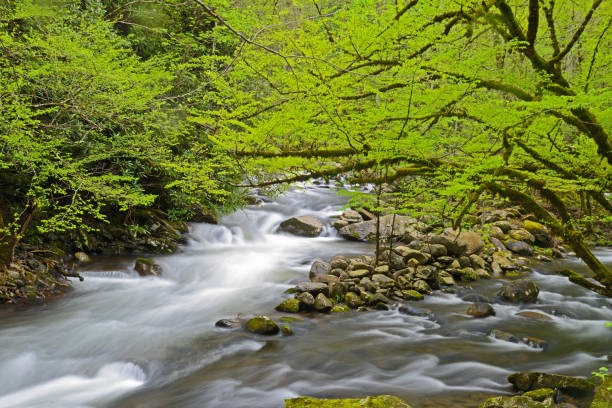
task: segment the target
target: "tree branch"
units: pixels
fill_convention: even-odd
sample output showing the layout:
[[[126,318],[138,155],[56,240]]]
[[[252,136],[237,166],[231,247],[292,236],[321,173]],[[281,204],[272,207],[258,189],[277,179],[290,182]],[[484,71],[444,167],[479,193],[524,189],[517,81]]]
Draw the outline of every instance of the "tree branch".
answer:
[[[594,0],[592,5],[585,18],[568,43],[563,50],[553,57],[549,62],[552,64],[554,64],[558,62],[566,56],[577,42],[588,24],[597,8],[599,7],[603,0]]]
[[[539,22],[539,0],[529,0],[529,6],[528,27],[526,39],[530,47],[534,47],[535,42],[537,34]]]

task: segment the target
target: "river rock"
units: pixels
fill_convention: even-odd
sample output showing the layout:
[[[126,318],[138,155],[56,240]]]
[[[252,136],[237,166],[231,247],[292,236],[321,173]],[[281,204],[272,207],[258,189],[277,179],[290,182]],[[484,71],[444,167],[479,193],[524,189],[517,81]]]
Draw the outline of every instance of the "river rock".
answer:
[[[457,231],[451,228],[446,228],[443,234],[434,239],[434,236],[430,238],[430,242],[444,245],[450,253],[456,256],[461,256],[465,255],[468,256],[475,253],[479,253],[484,247],[484,242],[479,233],[472,231]]]
[[[512,228],[512,224],[509,221],[505,220],[499,220],[501,221],[494,222],[493,225],[499,228],[503,231],[504,234],[509,232]]]
[[[91,261],[90,257],[85,253],[83,252],[76,252],[75,254],[74,252],[74,257],[78,262],[83,263],[87,263]]]
[[[482,269],[486,269],[486,263],[483,258],[475,254],[473,254],[469,256],[471,265],[474,269],[478,269],[478,268]]]
[[[290,326],[286,324],[280,327],[281,332],[282,336],[286,337],[289,336],[293,335],[294,333]]]
[[[514,343],[519,343],[520,339],[516,336],[508,332],[496,329],[492,329],[489,333],[489,336],[501,340]]]
[[[494,316],[496,313],[493,307],[488,303],[477,302],[469,306],[467,310],[467,314],[472,316],[476,318],[484,318],[490,316]]]
[[[517,254],[524,256],[532,256],[534,252],[533,247],[526,243],[526,242],[514,240],[508,240],[505,245],[509,250]]]
[[[331,270],[331,266],[329,263],[321,261],[315,261],[312,265],[309,272],[309,278],[312,279],[317,275],[330,274]]]
[[[497,262],[492,262],[491,265],[491,270],[493,274],[493,276],[498,277],[500,277],[501,276],[503,272],[501,267],[500,266]]]
[[[493,245],[496,250],[501,251],[506,251],[507,249],[501,240],[495,237],[489,237],[489,242]]]
[[[402,290],[403,297],[408,300],[422,300],[424,299],[424,295],[420,293],[415,290],[404,290],[403,292]]]
[[[288,232],[295,235],[309,237],[316,237],[321,233],[323,226],[322,222],[318,218],[311,216],[299,216],[297,217],[293,217],[287,220],[283,221],[280,225],[281,230]]]
[[[421,293],[426,294],[431,294],[431,289],[427,282],[421,279],[417,279],[412,285],[413,289]]]
[[[377,304],[381,303],[386,304],[390,302],[390,301],[391,300],[381,293],[378,293],[374,294],[372,301],[373,304]]]
[[[162,269],[160,265],[155,263],[153,259],[147,258],[138,258],[135,263],[134,269],[137,271],[140,276],[157,276],[161,275]]]
[[[323,283],[317,282],[304,282],[299,284],[295,288],[297,292],[307,292],[314,296],[318,295],[319,293],[328,294],[328,285]]]
[[[403,257],[406,261],[411,259],[415,259],[420,264],[424,264],[428,263],[430,259],[430,255],[406,246],[399,246],[395,248],[395,251]]]
[[[504,233],[502,229],[497,226],[493,225],[489,227],[489,241],[492,243],[490,238],[494,238],[498,240],[498,241],[503,239],[504,237]]]
[[[525,220],[523,224],[525,229],[531,233],[535,238],[535,244],[541,247],[545,248],[549,248],[554,246],[554,241],[551,233],[549,228],[537,222],[529,220]]]
[[[501,269],[508,270],[515,269],[515,265],[506,257],[500,253],[497,252],[492,255],[492,261],[500,266]]]
[[[363,262],[358,260],[351,260],[350,264],[349,265],[349,269],[354,270],[365,269],[369,271],[370,273],[374,271],[374,267],[368,263]]]
[[[296,299],[300,302],[300,308],[309,309],[313,308],[314,306],[315,299],[313,295],[311,293],[307,292],[303,292],[298,294],[297,294],[295,298]]]
[[[347,305],[342,304],[338,304],[338,305],[333,306],[331,310],[329,311],[332,313],[340,313],[347,312],[351,310]]]
[[[398,311],[403,314],[411,316],[425,317],[431,320],[435,320],[435,316],[433,312],[427,309],[416,308],[408,305],[403,305],[399,307]]]
[[[509,282],[508,282],[500,289],[499,296],[504,300],[515,303],[522,302],[528,303],[531,302],[535,302],[539,293],[539,289],[535,283],[528,279],[521,279]]]
[[[359,295],[353,292],[348,292],[345,294],[345,298],[344,300],[346,305],[351,308],[354,309],[364,305],[364,301],[361,299]]]
[[[360,269],[356,270],[348,271],[348,274],[351,278],[360,279],[362,278],[370,275],[370,271],[366,269]]]
[[[248,320],[245,325],[245,329],[250,332],[263,335],[274,335],[279,333],[280,329],[276,322],[266,316],[257,316]]]
[[[340,269],[345,270],[347,269],[349,264],[349,260],[347,257],[343,256],[335,256],[330,259],[330,265],[332,269]]]
[[[381,265],[377,267],[374,270],[375,273],[384,274],[388,274],[390,271],[389,265]]]
[[[428,243],[430,244],[425,244],[422,249],[422,252],[427,253],[436,258],[446,256],[447,254],[447,247],[441,244],[436,244]]]
[[[536,337],[530,336],[525,336],[521,338],[521,342],[533,348],[540,349],[544,350],[548,348],[548,342],[545,340]]]
[[[519,241],[523,241],[532,244],[536,241],[534,237],[531,233],[524,229],[514,229],[516,230],[512,230],[507,234],[513,239]]]
[[[332,222],[332,226],[338,230],[350,224],[348,221],[341,219],[340,219]]]
[[[380,395],[373,397],[365,397],[354,399],[319,399],[308,397],[302,397],[289,399],[285,400],[285,408],[341,408],[356,408],[360,407],[379,408],[411,408],[411,406],[397,397],[389,395]]]
[[[559,389],[562,393],[575,397],[580,398],[587,396],[593,395],[595,387],[592,383],[582,378],[560,375],[537,372],[521,372],[511,374],[507,380],[514,385],[519,391],[530,391],[543,388]]]
[[[342,213],[341,218],[341,219],[346,221],[349,223],[356,223],[364,221],[362,217],[359,213],[360,212],[351,209],[347,209]]]
[[[382,274],[375,274],[371,277],[373,282],[381,287],[386,288],[393,287],[395,282],[394,281],[394,280]]]
[[[300,309],[300,302],[298,299],[292,298],[294,299],[286,299],[276,306],[275,309],[276,310],[280,312],[291,313],[298,313]]]
[[[369,211],[363,208],[360,208],[356,210],[360,215],[364,221],[373,220],[377,219],[376,218],[376,215]]]
[[[602,383],[598,388],[595,396],[592,402],[591,408],[607,408],[612,407],[612,376],[608,375],[609,376],[605,377]]]
[[[215,324],[216,327],[225,328],[227,329],[240,327],[241,323],[239,319],[219,319]]]
[[[479,405],[479,408],[554,408],[555,405],[552,397],[542,402],[538,401],[526,396],[502,396],[489,399]]]
[[[341,281],[339,277],[331,274],[327,275],[326,274],[322,274],[320,275],[316,275],[312,280],[312,282],[319,282],[329,284]]]
[[[415,220],[407,216],[395,215],[395,223],[393,223],[394,215],[390,214],[380,217],[380,239],[387,242],[391,237],[391,232],[393,229],[393,239],[411,240],[420,235],[413,227]],[[340,235],[346,239],[368,242],[375,242],[376,238],[376,220],[370,220],[347,225],[339,230]]]
[[[333,306],[332,302],[326,296],[321,293],[319,293],[315,299],[314,305],[314,309],[320,312],[324,313],[330,311]]]
[[[440,271],[438,274],[439,284],[441,285],[448,286],[452,286],[456,284],[455,280],[454,279],[451,274],[445,271]]]
[[[527,318],[531,319],[542,320],[551,320],[553,319],[549,316],[543,313],[532,311],[522,311],[517,313],[516,314],[516,315]]]

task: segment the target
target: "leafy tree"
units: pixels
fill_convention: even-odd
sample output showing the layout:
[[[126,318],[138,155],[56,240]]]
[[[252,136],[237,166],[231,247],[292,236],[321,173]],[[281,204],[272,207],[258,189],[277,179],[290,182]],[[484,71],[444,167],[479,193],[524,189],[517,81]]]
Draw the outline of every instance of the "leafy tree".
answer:
[[[581,198],[593,217],[609,223],[612,208],[606,196],[610,189],[611,142],[610,27],[612,8],[603,0],[579,2],[547,0],[468,0],[449,2],[414,0],[404,2],[356,1],[293,1],[285,3],[262,3],[230,9],[227,3],[193,0],[241,44],[236,50],[236,65],[230,74],[235,87],[218,94],[232,109],[194,112],[193,121],[206,125],[215,144],[232,154],[253,177],[251,184],[261,186],[357,172],[359,181],[387,182],[406,177],[427,204],[425,209],[453,216],[455,225],[484,194],[500,195],[534,214],[560,237],[589,265],[595,280],[568,271],[569,279],[603,295],[612,296],[612,274],[583,243],[583,225],[573,212]]]
[[[87,220],[95,219],[106,222],[110,213],[155,205],[189,209],[191,204],[204,204],[224,199],[229,194],[222,179],[233,177],[234,172],[225,157],[212,153],[208,139],[194,133],[192,127],[179,119],[185,113],[168,99],[176,76],[156,58],[145,60],[134,55],[129,41],[117,34],[113,23],[105,20],[103,7],[82,8],[79,1],[42,2],[17,1],[2,7],[0,18],[0,176],[3,194],[0,198],[0,269],[5,270],[11,265],[16,245],[32,224],[40,233],[68,231],[74,229],[90,229]]]

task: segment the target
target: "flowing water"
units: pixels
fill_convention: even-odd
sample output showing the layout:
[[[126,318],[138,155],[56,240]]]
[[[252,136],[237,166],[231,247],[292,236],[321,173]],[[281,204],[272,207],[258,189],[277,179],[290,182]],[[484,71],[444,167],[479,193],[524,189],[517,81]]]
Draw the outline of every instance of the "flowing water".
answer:
[[[607,355],[612,353],[611,330],[603,324],[612,320],[612,302],[569,283],[566,279],[546,271],[558,265],[537,268],[531,276],[541,288],[538,303],[526,309],[547,313],[552,320],[541,321],[515,316],[520,306],[495,304],[497,316],[474,321],[463,314],[469,305],[454,294],[436,293],[413,305],[433,311],[435,318],[403,315],[397,310],[310,316],[293,325],[295,336],[266,338],[241,331],[215,328],[215,320],[242,314],[266,314],[274,318],[281,316],[272,309],[283,297],[284,290],[305,279],[312,260],[343,254],[372,252],[372,245],[341,240],[329,226],[319,238],[302,238],[277,233],[278,224],[289,216],[311,214],[328,221],[345,203],[324,185],[293,190],[273,201],[224,217],[220,225],[192,224],[188,242],[179,254],[155,258],[164,268],[164,276],[141,278],[132,270],[133,258],[98,258],[83,271],[85,282],[74,282],[74,290],[55,302],[18,311],[0,310],[0,407],[117,407],[121,408],[184,407],[283,407],[283,399],[303,395],[326,397],[355,397],[385,393],[398,395],[417,407],[473,407],[486,396],[510,391],[505,378],[512,371],[535,370],[582,376],[607,363]],[[492,327],[547,340],[548,348],[542,350],[494,339],[486,335]],[[473,290],[493,297],[503,282],[492,280],[473,283]],[[598,253],[608,264],[612,264],[612,252],[603,250]],[[581,271],[585,267],[571,258],[563,262]]]

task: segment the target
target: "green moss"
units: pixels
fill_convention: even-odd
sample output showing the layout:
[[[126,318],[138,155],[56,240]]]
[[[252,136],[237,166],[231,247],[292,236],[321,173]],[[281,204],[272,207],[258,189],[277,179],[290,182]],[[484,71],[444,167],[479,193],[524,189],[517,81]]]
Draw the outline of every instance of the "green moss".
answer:
[[[302,397],[285,400],[285,408],[410,408],[410,405],[395,396],[385,395],[380,396],[359,398],[355,399],[318,399],[307,397]]]
[[[414,290],[404,290],[402,292],[405,298],[409,300],[422,300],[424,299],[424,295]]]
[[[247,321],[245,325],[246,330],[257,334],[268,335],[272,335],[277,334],[280,330],[279,326],[275,322],[269,318],[265,316],[257,316]]]
[[[281,325],[280,331],[281,329],[281,334],[284,336],[290,336],[294,334],[293,330],[289,327],[290,326],[286,324],[282,326]]]
[[[303,321],[303,319],[291,316],[283,316],[278,319],[282,322],[289,323]]]
[[[292,298],[294,299],[286,299],[284,300],[279,304],[275,307],[275,310],[282,312],[289,313],[298,313],[300,309],[300,303],[298,299]]]
[[[343,304],[339,305],[337,305],[333,307],[332,306],[331,312],[334,313],[339,313],[346,312],[350,311],[350,308],[347,306]]]
[[[591,408],[607,408],[612,407],[612,376],[607,376],[602,384],[598,388],[595,396],[591,404]]]
[[[523,394],[523,396],[528,397],[534,400],[542,402],[546,399],[554,396],[554,390],[550,388],[541,388],[543,389],[539,389],[532,391],[527,392]]]

